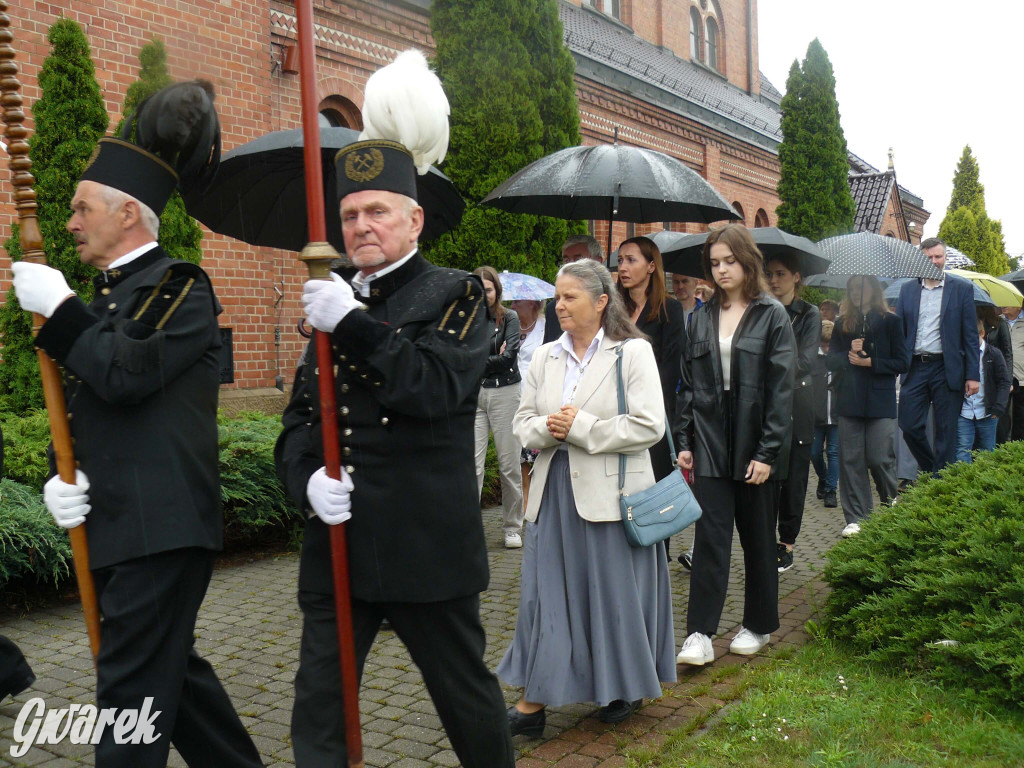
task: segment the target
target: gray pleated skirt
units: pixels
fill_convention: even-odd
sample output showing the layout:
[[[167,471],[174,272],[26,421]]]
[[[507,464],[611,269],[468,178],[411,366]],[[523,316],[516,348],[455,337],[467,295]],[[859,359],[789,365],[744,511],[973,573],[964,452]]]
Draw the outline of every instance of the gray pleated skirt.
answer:
[[[521,596],[514,638],[496,672],[507,684],[524,688],[525,700],[554,706],[591,701],[603,706],[617,699],[631,700],[661,697],[661,682],[675,682],[676,669],[670,580],[663,543],[644,548],[630,548],[620,522],[591,523],[578,516],[571,485],[567,452],[558,451],[552,460],[537,520],[526,525],[521,576]]]

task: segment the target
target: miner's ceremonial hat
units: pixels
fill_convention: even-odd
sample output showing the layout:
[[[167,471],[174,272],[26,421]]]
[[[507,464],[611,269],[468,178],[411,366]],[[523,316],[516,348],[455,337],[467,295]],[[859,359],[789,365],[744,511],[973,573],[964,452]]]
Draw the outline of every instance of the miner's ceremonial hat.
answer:
[[[80,180],[91,181],[117,189],[135,198],[150,208],[159,216],[177,186],[179,178],[177,172],[168,164],[155,155],[128,141],[115,138],[101,138]]]
[[[338,198],[340,202],[348,194],[365,190],[376,190],[393,192],[417,200],[416,168],[411,153],[400,142],[378,139],[357,142],[342,148],[335,156]]]

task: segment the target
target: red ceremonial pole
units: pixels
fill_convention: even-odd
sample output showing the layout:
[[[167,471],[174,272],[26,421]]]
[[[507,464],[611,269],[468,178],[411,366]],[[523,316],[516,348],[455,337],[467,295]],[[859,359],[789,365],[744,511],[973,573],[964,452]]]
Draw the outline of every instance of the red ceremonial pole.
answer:
[[[296,0],[299,52],[306,192],[309,240],[300,257],[306,263],[312,279],[330,279],[330,262],[339,255],[327,241],[318,106],[315,73],[315,40],[311,0]],[[340,663],[346,747],[349,768],[364,768],[358,698],[358,679],[354,651],[346,531],[343,523],[330,526],[331,544]],[[315,330],[322,434],[326,471],[329,478],[340,479],[340,457],[331,342],[328,334]]]

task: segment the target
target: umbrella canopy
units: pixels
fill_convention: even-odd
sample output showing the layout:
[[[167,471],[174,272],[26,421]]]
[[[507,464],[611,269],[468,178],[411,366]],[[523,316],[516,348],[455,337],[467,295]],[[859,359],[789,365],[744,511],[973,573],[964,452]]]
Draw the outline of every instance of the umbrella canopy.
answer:
[[[958,269],[949,269],[948,273],[962,277],[981,287],[989,295],[997,307],[1012,306],[1020,307],[1024,301],[1024,294],[1010,283],[987,274]]]
[[[510,212],[549,216],[564,219],[599,219],[637,222],[668,221],[709,222],[741,218],[730,205],[709,183],[679,160],[658,151],[615,143],[565,148],[541,158],[523,168],[492,191],[481,203]]]
[[[976,267],[976,263],[969,257],[954,247],[946,245],[945,250],[946,256],[945,269],[971,269]]]
[[[201,194],[195,192],[184,197],[188,212],[212,230],[251,244],[299,251],[308,243],[308,232],[302,130],[296,129],[270,133],[236,148],[222,158],[217,176],[211,187]],[[424,209],[425,222],[421,240],[431,240],[450,230],[460,221],[465,204],[450,180],[434,167],[428,173],[418,178],[418,202]],[[359,132],[346,128],[321,128],[321,148],[328,241],[341,253],[344,249],[336,191],[334,157],[339,149],[358,140]]]
[[[1024,269],[1018,270],[1002,275],[999,279],[1013,284],[1016,288],[1024,293]]]
[[[974,302],[976,306],[996,306],[996,304],[985,290],[978,283],[973,283],[974,295]],[[891,283],[884,291],[884,296],[887,301],[893,302],[897,300],[903,284],[908,282],[914,278],[901,278]]]
[[[825,272],[829,264],[817,244],[807,238],[796,236],[774,227],[762,227],[749,230],[767,264],[775,255],[793,255],[799,259],[799,270],[804,278]],[[705,244],[709,233],[686,234],[664,231],[648,236],[657,244],[662,255],[664,269],[669,272],[683,274],[701,279],[705,278],[702,258]]]
[[[867,232],[860,232],[823,239],[818,243],[823,255],[831,261],[825,274],[813,276],[805,282],[810,286],[837,288],[844,288],[847,277],[860,274],[873,275],[880,278],[890,278],[915,277],[941,279],[943,274],[918,247],[904,241]]]
[[[502,287],[502,301],[526,300],[541,301],[554,297],[555,286],[537,277],[527,274],[504,271],[498,274]]]

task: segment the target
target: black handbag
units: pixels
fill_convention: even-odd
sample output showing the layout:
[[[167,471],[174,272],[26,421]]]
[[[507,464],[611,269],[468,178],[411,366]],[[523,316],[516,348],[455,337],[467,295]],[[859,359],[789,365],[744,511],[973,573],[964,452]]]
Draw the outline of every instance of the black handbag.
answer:
[[[688,527],[701,517],[702,511],[682,473],[677,469],[648,489],[628,495],[623,494],[625,477],[626,455],[619,453],[619,488],[622,519],[628,543],[634,547],[646,547],[664,540]],[[617,350],[617,386],[619,414],[627,414],[622,373],[623,342]],[[676,466],[677,458],[670,425],[666,416],[666,429],[672,465]]]

